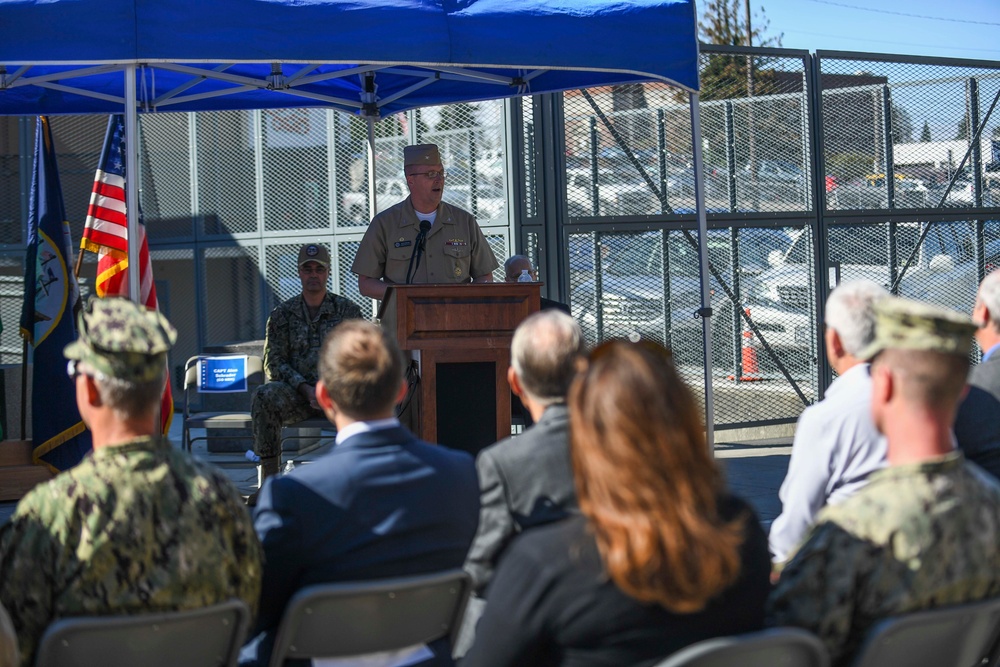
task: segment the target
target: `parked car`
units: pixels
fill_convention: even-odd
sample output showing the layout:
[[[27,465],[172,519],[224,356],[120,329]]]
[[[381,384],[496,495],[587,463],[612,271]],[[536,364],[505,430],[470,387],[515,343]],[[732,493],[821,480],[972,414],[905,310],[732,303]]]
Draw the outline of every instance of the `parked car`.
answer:
[[[678,363],[700,364],[702,353],[702,321],[692,315],[701,304],[698,255],[693,245],[672,239],[668,245],[668,270],[664,273],[662,232],[602,235],[600,245],[596,248],[590,235],[577,235],[570,238],[570,270],[575,279],[571,287],[571,306],[588,339],[593,341],[638,335],[671,344]],[[751,318],[776,352],[809,349],[813,335],[812,323],[806,314],[774,304],[751,305]],[[714,366],[731,370],[744,325],[734,326],[736,307],[713,277],[710,282],[711,293]],[[779,229],[756,228],[741,230],[741,278],[751,282],[754,275],[765,267],[767,254],[789,243],[788,235]],[[708,240],[709,260],[731,289],[730,242],[728,230],[710,230]],[[600,252],[600,276],[595,276],[595,261]]]
[[[831,268],[830,287],[841,281],[867,278],[890,289],[892,275],[890,269],[887,225],[871,225],[831,226],[828,231],[827,245]],[[771,268],[759,275],[752,296],[764,303],[776,303],[794,309],[809,310],[814,301],[812,265],[813,248],[811,234],[799,234],[784,253],[779,252],[770,258]],[[972,257],[972,235],[968,222],[932,224],[913,264],[906,272],[912,277],[928,270],[936,257],[945,256],[955,263],[965,262]],[[917,223],[898,223],[896,229],[896,270],[901,269],[921,236],[921,225]]]

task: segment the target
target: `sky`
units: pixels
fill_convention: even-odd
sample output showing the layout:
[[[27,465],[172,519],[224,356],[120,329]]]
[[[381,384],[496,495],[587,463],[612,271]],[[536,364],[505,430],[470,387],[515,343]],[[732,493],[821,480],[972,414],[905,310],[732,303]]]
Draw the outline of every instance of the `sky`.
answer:
[[[782,33],[782,47],[809,50],[834,50],[933,56],[1000,61],[1000,0],[833,0],[751,0],[753,13],[764,15],[770,23],[767,34],[776,36]]]

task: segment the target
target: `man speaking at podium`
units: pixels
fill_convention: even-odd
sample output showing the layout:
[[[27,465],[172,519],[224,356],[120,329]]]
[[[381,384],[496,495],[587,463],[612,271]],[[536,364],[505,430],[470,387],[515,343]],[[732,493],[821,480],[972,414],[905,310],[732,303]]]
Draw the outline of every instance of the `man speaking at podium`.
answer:
[[[446,173],[437,146],[433,144],[410,145],[404,148],[404,171],[410,197],[375,216],[362,240],[351,269],[358,276],[360,293],[381,301],[389,284],[492,282],[492,272],[499,265],[476,220],[470,213],[442,201]]]

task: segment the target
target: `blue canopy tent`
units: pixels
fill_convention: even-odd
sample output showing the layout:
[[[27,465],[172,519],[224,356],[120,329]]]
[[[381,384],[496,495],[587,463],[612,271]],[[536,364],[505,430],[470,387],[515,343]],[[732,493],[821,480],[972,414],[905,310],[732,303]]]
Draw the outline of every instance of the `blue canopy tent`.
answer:
[[[0,0],[0,115],[125,113],[129,171],[136,165],[137,113],[318,106],[332,107],[371,119],[418,107],[658,80],[690,92],[699,238],[705,237],[698,87],[697,16],[693,0],[212,0]],[[138,224],[136,179],[128,180],[129,225]],[[708,270],[705,244],[701,243],[702,308],[708,308]],[[706,368],[711,368],[711,336],[707,317],[703,322]],[[712,406],[711,380],[706,376],[706,415],[711,442]],[[129,235],[131,257],[139,255],[135,229]],[[132,294],[138,294],[137,272],[130,272]]]

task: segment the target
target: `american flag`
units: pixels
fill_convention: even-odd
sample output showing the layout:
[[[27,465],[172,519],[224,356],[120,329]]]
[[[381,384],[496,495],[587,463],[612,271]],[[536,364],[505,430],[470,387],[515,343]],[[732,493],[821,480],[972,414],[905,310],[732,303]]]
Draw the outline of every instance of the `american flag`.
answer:
[[[106,251],[122,259],[126,259],[128,251],[127,232],[127,217],[125,197],[125,162],[124,157],[125,139],[124,116],[120,114],[110,117],[99,166],[97,170],[80,248],[94,252]]]
[[[80,248],[99,253],[95,290],[99,297],[112,296],[129,297],[127,214],[125,195],[126,175],[124,157],[125,144],[124,115],[118,114],[110,117],[100,164],[97,171]],[[150,309],[159,309],[144,224],[138,224],[140,249],[139,260],[140,302]],[[172,391],[168,375],[161,400],[161,427],[164,434],[168,432],[173,415]]]

